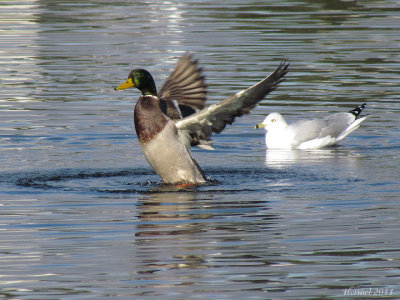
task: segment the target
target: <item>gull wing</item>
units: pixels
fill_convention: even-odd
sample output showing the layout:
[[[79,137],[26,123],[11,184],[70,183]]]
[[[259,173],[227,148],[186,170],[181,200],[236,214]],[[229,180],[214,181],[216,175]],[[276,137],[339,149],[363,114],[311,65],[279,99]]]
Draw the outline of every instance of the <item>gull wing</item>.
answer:
[[[224,129],[227,124],[232,124],[235,118],[248,113],[269,93],[275,89],[279,83],[283,81],[283,77],[288,71],[288,63],[282,62],[273,73],[255,85],[245,90],[241,91],[230,97],[216,104],[214,104],[186,118],[177,121],[176,125],[179,134],[186,145],[190,145],[209,144],[212,133],[219,133]]]
[[[339,113],[332,114],[322,119],[317,119],[302,121],[298,121],[293,123],[288,126],[294,133],[296,143],[300,144],[311,140],[318,139],[322,139],[327,137],[337,139],[335,140],[339,141],[358,128],[360,124],[366,117],[357,118],[359,114],[356,115],[351,112],[343,112]]]

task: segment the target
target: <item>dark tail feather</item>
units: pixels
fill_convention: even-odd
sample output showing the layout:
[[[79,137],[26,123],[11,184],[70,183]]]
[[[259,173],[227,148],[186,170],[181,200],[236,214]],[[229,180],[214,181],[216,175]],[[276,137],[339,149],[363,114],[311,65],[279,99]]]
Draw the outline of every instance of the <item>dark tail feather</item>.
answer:
[[[366,105],[366,103],[365,103],[363,104],[359,106],[358,106],[352,110],[349,111],[349,113],[353,114],[356,118],[356,120],[361,113],[365,107]]]

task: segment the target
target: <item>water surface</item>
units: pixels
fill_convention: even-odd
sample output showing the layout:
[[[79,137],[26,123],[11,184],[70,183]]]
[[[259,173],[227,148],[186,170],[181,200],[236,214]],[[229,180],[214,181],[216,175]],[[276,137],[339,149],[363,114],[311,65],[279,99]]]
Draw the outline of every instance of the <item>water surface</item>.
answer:
[[[229,5],[206,1],[27,1],[0,2],[0,75],[2,94],[0,101],[0,295],[6,299],[100,299],[107,298],[136,299],[308,299],[320,297],[326,299],[361,298],[348,293],[364,293],[370,288],[371,298],[400,298],[399,267],[400,245],[398,239],[400,196],[399,84],[400,8],[397,1],[240,1],[230,1]],[[213,103],[255,83],[271,72],[283,60],[290,62],[290,70],[284,82],[249,115],[238,119],[222,133],[213,137],[215,151],[194,150],[194,155],[210,180],[210,184],[195,188],[178,190],[162,185],[143,157],[133,127],[132,112],[138,91],[114,92],[113,87],[122,82],[132,68],[143,67],[151,71],[160,87],[179,57],[186,52],[192,52],[203,66],[209,88],[209,102]],[[370,115],[360,128],[336,147],[317,151],[265,151],[263,132],[251,129],[270,112],[279,111],[290,121],[325,116],[330,113],[349,110],[365,101]]]

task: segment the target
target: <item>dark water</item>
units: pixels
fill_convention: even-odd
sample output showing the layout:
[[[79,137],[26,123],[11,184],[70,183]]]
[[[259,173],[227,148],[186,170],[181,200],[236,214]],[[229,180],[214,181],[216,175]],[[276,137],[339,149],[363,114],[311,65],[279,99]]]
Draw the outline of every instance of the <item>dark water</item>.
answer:
[[[398,1],[231,1],[218,4],[213,1],[17,1],[0,2],[0,80],[2,95],[0,102],[0,297],[7,299],[307,299],[316,298],[331,299],[400,298],[400,243],[398,239],[400,213],[399,64],[400,37],[399,6]],[[209,88],[209,103],[219,101],[263,78],[285,59],[291,64],[286,80],[251,114],[241,118],[214,139],[215,152],[194,149],[194,155],[210,180],[210,184],[196,188],[179,190],[162,185],[143,157],[133,128],[132,111],[138,92],[115,93],[112,88],[123,81],[133,67],[150,69],[160,86],[179,57],[187,51],[193,52],[203,66]],[[348,110],[363,102],[367,103],[368,119],[338,147],[315,151],[265,151],[263,132],[251,129],[270,112],[279,110],[288,120],[322,117],[329,113]]]

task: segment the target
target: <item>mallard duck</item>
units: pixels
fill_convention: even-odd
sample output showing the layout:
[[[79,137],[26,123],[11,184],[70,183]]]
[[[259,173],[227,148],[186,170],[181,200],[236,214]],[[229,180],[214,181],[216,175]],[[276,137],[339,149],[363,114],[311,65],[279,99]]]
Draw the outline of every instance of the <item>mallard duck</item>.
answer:
[[[275,112],[268,115],[263,122],[256,125],[255,128],[263,128],[266,130],[265,141],[267,148],[272,149],[318,149],[336,144],[359,127],[361,122],[365,120],[367,116],[360,115],[366,105],[365,103],[349,111],[332,114],[322,119],[306,120],[301,120],[288,125],[281,114]]]
[[[154,80],[150,73],[143,69],[135,69],[129,73],[128,78],[124,83],[115,88],[115,90],[122,90],[132,87],[139,89],[142,94],[135,105],[134,114],[134,122],[137,135],[143,152],[147,160],[165,184],[201,184],[207,181],[203,172],[191,153],[191,146],[199,146],[206,149],[212,149],[210,141],[212,133],[219,133],[225,128],[226,124],[231,124],[236,117],[249,113],[251,109],[280,83],[287,72],[288,63],[281,63],[273,73],[255,85],[232,96],[220,102],[204,108],[206,97],[206,86],[202,72],[192,55],[187,54],[180,58],[175,68],[158,93]]]

